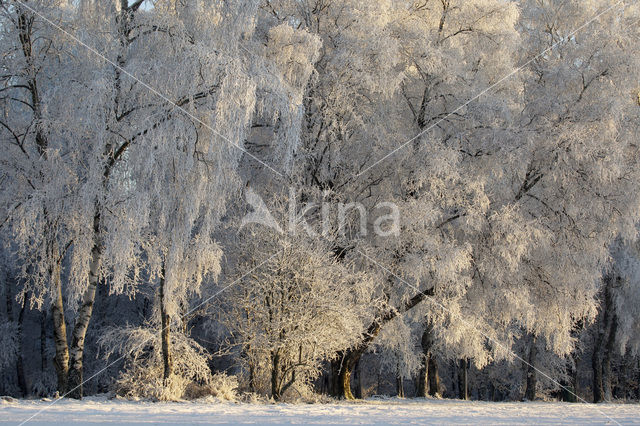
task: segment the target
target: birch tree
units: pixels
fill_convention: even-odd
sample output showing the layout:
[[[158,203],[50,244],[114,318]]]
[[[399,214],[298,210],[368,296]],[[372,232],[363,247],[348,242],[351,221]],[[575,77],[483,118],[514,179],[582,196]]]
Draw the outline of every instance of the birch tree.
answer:
[[[48,14],[54,21],[64,25],[70,18],[65,2],[35,2],[28,4],[2,5],[3,83],[3,106],[4,112],[2,142],[6,153],[2,165],[3,226],[8,226],[16,238],[25,286],[20,293],[23,300],[29,294],[31,300],[21,302],[40,305],[45,302],[52,307],[57,351],[55,364],[58,369],[59,387],[65,389],[69,353],[66,338],[61,277],[61,264],[72,238],[68,226],[73,204],[69,196],[76,188],[77,176],[73,170],[77,160],[69,145],[68,135],[60,131],[60,111],[56,108],[61,97],[56,84],[63,78],[61,73],[69,63],[63,52],[61,35],[40,18],[39,14]]]

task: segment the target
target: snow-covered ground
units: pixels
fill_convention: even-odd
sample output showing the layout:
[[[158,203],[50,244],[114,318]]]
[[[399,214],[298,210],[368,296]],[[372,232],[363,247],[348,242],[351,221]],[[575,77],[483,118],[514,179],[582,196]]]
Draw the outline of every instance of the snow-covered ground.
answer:
[[[25,421],[32,425],[57,423],[62,424],[79,424],[105,422],[113,424],[197,424],[216,423],[289,424],[293,423],[334,424],[514,424],[530,423],[542,424],[640,424],[640,404],[610,404],[522,403],[504,403],[470,402],[450,400],[401,400],[397,399],[371,400],[355,403],[311,404],[255,404],[220,402],[151,403],[113,400],[97,397],[81,401],[63,400],[53,403],[49,401],[0,401],[0,423],[20,424]]]

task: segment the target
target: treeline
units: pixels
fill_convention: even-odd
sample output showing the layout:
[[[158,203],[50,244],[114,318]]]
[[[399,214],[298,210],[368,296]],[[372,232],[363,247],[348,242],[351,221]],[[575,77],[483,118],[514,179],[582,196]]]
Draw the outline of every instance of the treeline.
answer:
[[[549,398],[598,401],[638,398],[640,328],[639,163],[639,5],[633,2],[589,1],[424,0],[418,1],[251,0],[224,2],[168,0],[18,0],[1,2],[0,224],[3,309],[0,357],[2,393],[75,397],[97,392],[158,399],[193,398],[208,395],[230,398],[238,390],[271,398],[312,399],[323,393],[346,399],[374,394],[425,395],[495,400]]]

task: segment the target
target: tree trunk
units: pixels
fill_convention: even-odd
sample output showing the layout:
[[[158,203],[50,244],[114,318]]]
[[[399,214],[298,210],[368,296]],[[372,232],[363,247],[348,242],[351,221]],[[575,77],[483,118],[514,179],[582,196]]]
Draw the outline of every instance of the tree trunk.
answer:
[[[397,363],[396,372],[396,391],[397,397],[401,398],[405,398],[404,389],[404,382],[400,364],[400,362]]]
[[[21,309],[19,314],[17,327],[18,349],[18,353],[16,365],[16,369],[18,381],[18,385],[22,396],[26,397],[28,393],[24,369],[23,352],[23,337],[22,333],[25,313],[27,308],[27,303],[28,295],[25,293],[23,297],[23,301]]]
[[[97,212],[98,207],[96,204],[96,212],[94,216],[93,231],[94,229],[94,245],[92,249],[92,254],[89,267],[89,274],[88,285],[84,295],[83,302],[77,314],[76,321],[72,335],[72,343],[70,349],[70,361],[68,379],[67,384],[68,390],[67,394],[71,397],[77,399],[82,399],[83,393],[83,362],[84,346],[86,334],[92,314],[99,277],[99,272],[102,254],[102,248],[100,240],[100,231],[99,226],[100,220],[100,216]]]
[[[94,205],[93,232],[93,243],[89,268],[88,285],[83,298],[83,302],[78,312],[72,336],[72,343],[70,349],[69,371],[66,386],[69,391],[67,392],[72,398],[81,399],[83,395],[83,356],[86,333],[92,315],[102,258],[102,242],[100,224],[101,218],[99,205],[97,200]],[[121,69],[125,65],[123,53],[128,43],[128,36],[132,14],[127,0],[120,0],[121,7],[117,17],[119,21],[119,33],[121,45],[121,51],[117,58],[118,67],[114,67],[114,80],[115,94],[113,111],[117,114],[120,107],[121,85]],[[109,177],[117,161],[126,150],[126,145],[114,155],[111,151],[113,147],[109,144],[105,150],[105,154],[109,160],[103,172],[102,188],[107,191]]]
[[[636,382],[637,384],[636,393],[636,397],[639,401],[640,399],[640,360],[639,358],[637,363],[638,373]]]
[[[83,377],[83,359],[86,334],[91,318],[97,283],[90,283],[85,293],[83,303],[78,313],[78,317],[72,335],[72,343],[70,349],[70,361],[67,385],[69,389],[67,393],[71,398],[82,399],[84,382]]]
[[[354,370],[356,375],[356,379],[354,396],[358,399],[362,399],[363,395],[363,380],[362,357],[357,362]]]
[[[602,370],[602,366],[600,356],[600,348],[596,346],[592,355],[592,362],[593,384],[593,402],[596,403],[603,401],[603,396],[604,392],[603,389]]]
[[[163,265],[160,281],[159,296],[161,320],[161,341],[163,364],[163,379],[165,386],[167,385],[172,373],[173,366],[173,362],[171,349],[170,332],[171,321],[167,309],[167,297],[165,285],[165,271]]]
[[[421,338],[422,356],[423,361],[420,370],[418,379],[417,396],[420,397],[425,397],[428,395],[434,395],[438,392],[439,386],[439,378],[437,374],[437,365],[431,354],[431,350],[433,346],[433,326],[431,322],[427,321]]]
[[[534,401],[536,397],[537,376],[535,366],[537,351],[536,337],[532,337],[529,349],[526,383],[525,394],[524,399],[530,401]]]
[[[57,376],[57,385],[58,393],[61,397],[67,393],[67,382],[69,371],[69,351],[63,302],[61,281],[59,268],[56,268],[51,274],[51,283],[54,289],[54,299],[52,302],[52,310],[53,332],[55,349],[54,364]]]
[[[467,358],[463,358],[459,360],[458,371],[458,381],[459,399],[468,400],[468,379],[467,375],[468,367],[468,362]]]
[[[7,280],[4,287],[5,291],[5,295],[6,307],[7,317],[9,322],[13,322],[14,321],[13,314],[13,298],[12,287],[13,283],[11,283]]]
[[[613,278],[608,276],[603,279],[604,285],[604,301],[602,319],[601,323],[597,325],[597,332],[594,343],[594,347],[592,357],[593,383],[593,401],[596,403],[604,401],[606,397],[606,387],[604,374],[608,375],[606,380],[610,380],[610,357],[609,360],[609,371],[602,371],[607,368],[603,365],[610,355],[602,352],[607,352],[606,348],[611,344],[612,351],[615,340],[615,330],[613,326],[615,318],[611,289]],[[609,396],[610,394],[610,383],[609,385]]]
[[[614,351],[615,339],[617,331],[617,319],[614,312],[610,317],[610,323],[607,341],[604,349],[604,353],[602,359],[602,373],[603,395],[604,401],[609,402],[613,400],[612,389],[612,383],[611,360]],[[610,309],[613,309],[612,305]]]
[[[404,390],[404,381],[402,376],[400,375],[399,374],[396,378],[396,389],[397,397],[399,398],[403,398],[405,397]]]
[[[574,354],[572,354],[568,362],[568,373],[570,377],[568,382],[563,381],[562,384],[563,385],[562,392],[562,400],[565,402],[577,403],[577,360]]]
[[[356,365],[364,352],[368,347],[368,342],[364,342],[355,348],[340,352],[337,357],[336,360],[332,361],[332,371],[333,375],[332,380],[332,394],[334,397],[349,400],[354,400],[355,398],[351,391],[351,376]],[[374,332],[377,336],[378,331]]]
[[[344,380],[343,375],[345,374],[344,359],[345,354],[341,352],[336,360],[331,362],[331,395],[337,398],[341,398],[348,399],[348,398],[345,394],[344,385],[343,387]]]
[[[426,397],[428,393],[428,361],[427,357],[423,353],[421,365],[418,375],[416,390],[416,397]]]
[[[353,366],[359,357],[351,356],[349,364],[341,373],[340,378],[340,389],[342,390],[344,399],[351,400],[355,399],[351,391],[351,377],[353,369]]]
[[[591,362],[593,381],[592,386],[593,400],[594,404],[603,401],[603,393],[604,395],[603,386],[602,370],[601,355],[603,332],[598,329],[594,344]],[[601,329],[600,325],[597,326]]]
[[[279,351],[271,351],[271,393],[274,401],[279,401],[281,397],[280,392],[279,382],[280,358]]]
[[[333,396],[339,398],[350,400],[354,400],[355,398],[351,391],[351,378],[354,367],[359,360],[366,346],[363,348],[358,348],[341,352],[336,360],[332,362],[333,367],[332,368],[334,375],[333,380]]]
[[[256,367],[252,359],[249,358],[248,362],[249,372],[249,384],[248,382],[250,392],[255,393],[256,391]],[[250,350],[248,347],[247,354],[248,352],[249,354]]]
[[[440,382],[438,370],[437,360],[433,354],[429,354],[428,359],[428,373],[427,371],[429,386],[429,396],[436,396],[440,395]]]

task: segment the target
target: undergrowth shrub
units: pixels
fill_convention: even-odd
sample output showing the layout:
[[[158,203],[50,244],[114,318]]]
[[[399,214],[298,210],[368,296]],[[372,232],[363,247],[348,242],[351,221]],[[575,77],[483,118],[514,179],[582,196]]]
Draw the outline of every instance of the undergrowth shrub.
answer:
[[[181,333],[175,332],[171,333],[173,360],[173,373],[167,380],[163,380],[163,364],[160,333],[155,327],[110,328],[99,340],[105,358],[109,358],[115,354],[121,355],[125,361],[125,367],[115,383],[115,391],[117,395],[132,399],[142,398],[161,401],[191,399],[212,396],[222,399],[234,400],[237,396],[236,392],[238,385],[236,378],[222,373],[212,374],[208,364],[211,357],[204,348],[195,341]]]

